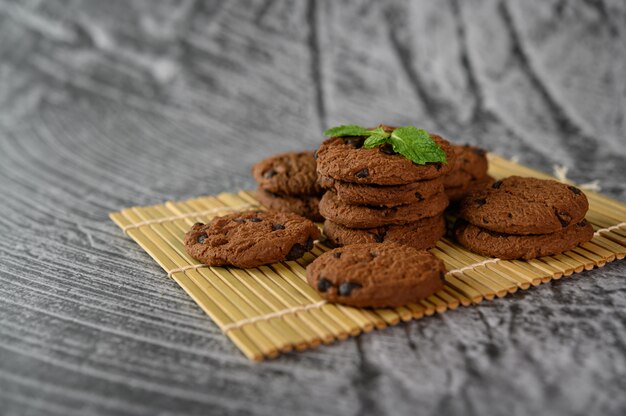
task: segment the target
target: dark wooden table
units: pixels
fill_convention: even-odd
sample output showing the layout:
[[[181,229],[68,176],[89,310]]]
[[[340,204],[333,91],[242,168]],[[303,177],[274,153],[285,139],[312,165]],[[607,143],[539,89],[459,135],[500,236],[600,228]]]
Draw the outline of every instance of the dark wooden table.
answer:
[[[581,183],[599,179],[605,194],[626,202],[626,6],[621,0],[553,1],[326,1],[175,2],[77,1],[0,1],[0,415],[309,414],[482,414],[622,414],[626,413],[626,263],[620,262],[505,298],[366,335],[304,353],[292,353],[261,364],[251,364],[172,280],[106,217],[110,210],[251,187],[250,164],[277,151],[317,147],[323,128],[343,122],[415,124],[457,141],[474,143],[548,172],[554,163],[569,166],[571,179]]]

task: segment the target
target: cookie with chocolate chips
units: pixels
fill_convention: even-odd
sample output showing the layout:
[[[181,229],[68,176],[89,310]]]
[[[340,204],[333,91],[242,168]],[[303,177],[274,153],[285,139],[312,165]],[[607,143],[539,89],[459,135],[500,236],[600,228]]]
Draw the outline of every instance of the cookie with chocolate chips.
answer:
[[[349,182],[339,181],[329,177],[319,177],[318,181],[323,188],[333,191],[339,200],[352,205],[364,205],[393,206],[409,204],[431,198],[444,190],[442,177],[426,181],[421,181],[403,185],[361,185]]]
[[[320,222],[324,220],[319,211],[320,196],[301,196],[297,197],[280,195],[259,189],[256,193],[256,196],[259,202],[265,207],[269,209],[281,212],[291,212],[309,219],[313,221]]]
[[[263,160],[253,166],[252,171],[254,177],[260,188],[266,191],[278,194],[294,196],[297,195],[318,195],[323,191],[317,182],[316,163],[313,151],[304,151],[302,152],[289,152],[276,155]]]
[[[411,247],[394,243],[369,244],[356,244],[331,250],[321,255],[306,268],[307,282],[327,301],[359,307],[394,307],[416,302],[429,296],[442,288],[446,269],[442,261],[427,251],[421,251]]]
[[[455,155],[449,142],[437,135],[431,134],[432,139],[442,148],[446,155],[447,163],[427,163],[423,165],[416,164],[399,154],[395,153],[389,145],[385,145],[369,149],[363,148],[365,137],[332,137],[322,143],[317,153],[317,170],[319,175],[329,177],[339,181],[363,184],[394,185],[403,185],[418,181],[434,179],[451,171],[454,165]],[[383,126],[389,133],[394,128],[387,126]]]
[[[466,197],[460,202],[459,211],[459,217],[474,225],[484,229],[502,233],[523,235],[528,234],[542,234],[553,233],[580,222],[584,217],[588,209],[588,201],[583,192],[578,188],[552,180],[546,180],[516,176],[512,176],[493,183],[491,187],[471,194]]]
[[[334,222],[350,228],[370,228],[391,225],[408,224],[428,217],[432,217],[441,214],[448,205],[448,199],[445,193],[441,192],[426,200],[418,201],[410,204],[391,207],[363,205],[349,205],[344,203],[338,199],[337,195],[330,191],[325,193],[320,202],[319,208],[322,216]]]
[[[283,213],[272,211],[246,211],[215,218],[207,224],[197,223],[186,233],[184,243],[187,253],[195,259],[203,263],[214,266],[230,265],[243,268],[250,268],[287,260],[296,260],[312,249],[314,240],[319,239],[321,233],[315,224],[309,220],[292,213]]]
[[[445,188],[453,188],[466,186],[471,182],[484,178],[487,174],[488,167],[488,163],[485,150],[474,146],[466,145],[452,145],[456,157],[453,168],[450,173],[443,177]]]
[[[524,235],[506,234],[488,230],[471,224],[464,220],[458,220],[455,226],[454,233],[457,240],[464,246],[474,252],[487,256],[503,259],[532,259],[538,257],[558,254],[572,249],[590,240],[593,236],[593,228],[585,219],[552,233],[531,235]]]
[[[434,247],[439,239],[443,237],[446,231],[446,224],[443,215],[437,215],[437,216],[426,218],[410,224],[393,226],[393,225],[381,227],[365,229],[359,229],[349,228],[329,220],[326,220],[324,224],[324,233],[327,238],[327,242],[336,247],[362,243],[375,243],[392,242],[410,246],[416,249],[422,250]]]

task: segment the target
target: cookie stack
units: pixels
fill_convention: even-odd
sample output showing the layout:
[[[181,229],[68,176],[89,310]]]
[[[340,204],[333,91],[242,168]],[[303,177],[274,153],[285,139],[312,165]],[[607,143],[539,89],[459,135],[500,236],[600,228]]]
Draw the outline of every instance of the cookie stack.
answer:
[[[320,212],[325,219],[324,232],[329,242],[335,247],[359,243],[371,243],[394,242],[422,249],[433,247],[445,232],[445,221],[442,213],[448,205],[448,199],[444,191],[443,178],[454,166],[455,154],[449,142],[436,135],[430,135],[436,144],[446,153],[447,163],[437,163],[415,164],[400,154],[396,154],[388,144],[368,149],[363,147],[364,137],[333,137],[323,142],[317,153],[317,168],[320,185],[327,190],[320,202]],[[382,126],[388,132],[393,131],[392,127]]]
[[[472,251],[488,256],[504,259],[532,259],[537,257],[562,253],[588,241],[593,237],[593,228],[584,218],[588,209],[588,200],[580,189],[555,181],[513,176],[496,182],[489,188],[472,193],[460,202],[458,219],[454,231],[456,239],[463,245]]]
[[[316,163],[313,152],[309,151],[293,152],[279,154],[263,160],[253,166],[252,173],[258,185],[257,198],[261,204],[269,209],[281,212],[289,212],[294,213],[314,221],[324,221],[319,212],[320,195],[324,192],[317,182]]]
[[[468,145],[452,145],[456,157],[454,166],[451,172],[444,176],[444,182],[445,192],[451,203],[456,203],[471,192],[488,187],[494,182],[493,178],[487,174],[488,167],[488,163],[485,150],[480,148]]]

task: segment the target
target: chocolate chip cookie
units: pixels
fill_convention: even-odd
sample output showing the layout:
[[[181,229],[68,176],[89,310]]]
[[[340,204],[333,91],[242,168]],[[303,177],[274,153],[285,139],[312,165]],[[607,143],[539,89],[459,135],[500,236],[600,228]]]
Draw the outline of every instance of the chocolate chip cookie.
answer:
[[[252,171],[254,177],[260,188],[269,192],[285,195],[318,195],[323,191],[317,182],[316,163],[313,152],[309,151],[302,152],[291,152],[279,154],[263,160],[253,166]]]
[[[464,220],[458,220],[454,230],[455,237],[461,244],[474,252],[487,256],[503,259],[532,259],[538,257],[557,254],[570,250],[590,240],[593,236],[593,227],[584,219],[576,223],[568,226],[553,233],[533,235],[522,235],[506,234],[488,230],[468,223]]]
[[[325,193],[320,202],[319,208],[322,216],[334,222],[350,228],[371,228],[389,225],[394,225],[405,224],[417,221],[423,218],[432,217],[442,213],[448,205],[448,197],[442,192],[426,200],[421,201],[417,201],[411,204],[396,206],[392,207],[363,205],[349,205],[344,203],[338,199],[337,195],[330,191]]]
[[[259,189],[256,193],[256,196],[259,202],[266,208],[281,212],[291,212],[309,219],[313,221],[320,222],[324,220],[319,211],[320,196],[301,196],[297,197],[280,195]]]
[[[215,218],[207,224],[197,223],[187,232],[184,242],[187,253],[192,257],[206,264],[215,266],[230,265],[243,268],[250,268],[286,260],[294,260],[300,258],[313,247],[313,241],[320,238],[321,233],[315,224],[309,220],[292,213],[283,213],[272,211],[246,211]]]
[[[357,244],[332,250],[321,255],[307,267],[307,279],[310,285],[317,290],[322,297],[331,302],[336,302],[358,307],[395,307],[418,301],[431,295],[442,288],[445,271],[444,262],[428,252],[417,250],[411,247],[392,243],[374,244]]]
[[[451,188],[465,186],[471,182],[481,179],[487,175],[488,163],[485,150],[474,146],[466,145],[452,145],[456,157],[453,168],[450,173],[444,176],[444,187]]]
[[[319,177],[318,181],[323,188],[334,191],[338,199],[347,204],[356,205],[396,206],[425,200],[443,191],[443,180],[441,177],[426,181],[421,181],[403,185],[390,186],[376,185],[360,185],[353,183],[339,181],[329,177]]]
[[[454,165],[455,155],[450,143],[437,135],[430,135],[433,139],[442,149],[446,153],[447,163],[429,163],[422,165],[415,164],[401,155],[397,154],[387,145],[370,149],[362,148],[365,137],[333,137],[323,142],[317,152],[317,170],[319,175],[329,177],[341,181],[362,184],[397,185],[402,185],[418,181],[433,179],[451,171]],[[393,128],[386,127],[389,132]]]
[[[407,245],[419,250],[429,249],[435,246],[438,240],[442,238],[446,231],[446,223],[442,214],[437,216],[426,218],[410,224],[393,226],[393,225],[381,227],[365,229],[358,229],[348,228],[332,221],[326,220],[324,224],[324,233],[327,238],[327,242],[336,247],[362,243],[375,243],[392,242],[404,245]]]
[[[451,203],[460,201],[462,199],[466,196],[476,191],[484,189],[490,187],[496,180],[492,177],[487,175],[480,179],[473,180],[461,186],[451,187],[446,187],[445,192],[449,199]]]
[[[493,231],[511,234],[543,234],[556,232],[581,221],[584,217],[588,209],[588,202],[586,197],[580,189],[552,180],[513,176],[494,182],[490,188],[472,193],[462,200],[459,207],[459,217],[479,227]]]

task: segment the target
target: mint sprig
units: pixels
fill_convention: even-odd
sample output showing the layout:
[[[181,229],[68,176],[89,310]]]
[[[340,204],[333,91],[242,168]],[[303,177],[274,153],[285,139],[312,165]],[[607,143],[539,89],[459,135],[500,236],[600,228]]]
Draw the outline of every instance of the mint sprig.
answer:
[[[382,126],[372,129],[368,129],[364,127],[356,125],[344,125],[332,128],[324,132],[324,136],[335,137],[340,137],[353,136],[366,137],[363,147],[368,149],[384,145],[385,144],[390,144],[395,152],[417,164],[436,163],[447,163],[446,154],[439,145],[435,142],[427,131],[411,126],[399,127],[390,132],[386,132]]]

